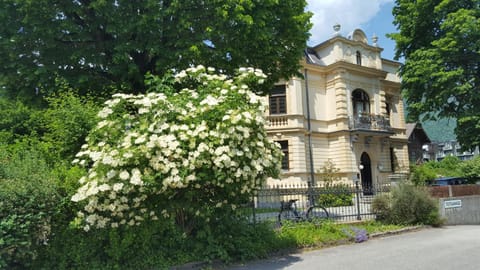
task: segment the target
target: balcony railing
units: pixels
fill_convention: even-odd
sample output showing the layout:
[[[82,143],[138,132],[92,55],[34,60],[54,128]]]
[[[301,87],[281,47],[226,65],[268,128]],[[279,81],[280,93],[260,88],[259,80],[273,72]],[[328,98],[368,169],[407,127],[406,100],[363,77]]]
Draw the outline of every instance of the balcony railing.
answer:
[[[288,116],[286,115],[269,115],[271,116],[267,116],[267,122],[269,127],[283,127],[288,126]]]
[[[391,132],[392,130],[390,123],[389,118],[382,115],[372,115],[369,114],[365,115],[361,115],[351,118],[350,125],[353,129],[373,130],[380,131],[386,131]],[[284,128],[288,127],[293,128],[307,128],[304,126],[305,122],[303,116],[304,115],[270,115],[266,117],[267,123],[269,128]]]
[[[353,117],[353,128],[356,129],[374,130],[383,131],[392,131],[389,118],[382,115],[362,114],[361,115],[357,115]]]
[[[446,143],[443,147],[443,150],[452,150],[453,148],[451,144],[450,143]]]

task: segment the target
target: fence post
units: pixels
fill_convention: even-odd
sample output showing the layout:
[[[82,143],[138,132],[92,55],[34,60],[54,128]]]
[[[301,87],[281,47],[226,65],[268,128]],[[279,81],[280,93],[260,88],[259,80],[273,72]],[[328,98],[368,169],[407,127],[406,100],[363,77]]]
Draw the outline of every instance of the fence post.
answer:
[[[361,220],[360,205],[360,197],[359,199],[360,192],[359,185],[359,181],[357,181],[359,180],[355,181],[355,188],[356,196],[357,212],[357,220]]]

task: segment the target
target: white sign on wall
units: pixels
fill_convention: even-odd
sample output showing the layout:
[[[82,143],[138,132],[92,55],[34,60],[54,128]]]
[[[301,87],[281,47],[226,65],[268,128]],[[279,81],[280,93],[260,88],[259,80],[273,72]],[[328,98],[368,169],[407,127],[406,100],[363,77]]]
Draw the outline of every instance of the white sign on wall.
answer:
[[[444,201],[444,207],[445,209],[452,208],[461,208],[462,206],[462,201],[460,200],[447,200],[449,201]]]

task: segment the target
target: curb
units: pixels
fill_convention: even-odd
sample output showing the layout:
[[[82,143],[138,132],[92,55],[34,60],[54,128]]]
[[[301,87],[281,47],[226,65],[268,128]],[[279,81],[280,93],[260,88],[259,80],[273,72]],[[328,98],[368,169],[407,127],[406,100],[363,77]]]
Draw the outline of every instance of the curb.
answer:
[[[386,236],[395,235],[407,232],[417,231],[421,229],[423,229],[429,227],[429,226],[422,225],[418,225],[416,226],[412,226],[396,230],[383,232],[376,233],[369,235],[368,236],[369,239],[382,237]]]

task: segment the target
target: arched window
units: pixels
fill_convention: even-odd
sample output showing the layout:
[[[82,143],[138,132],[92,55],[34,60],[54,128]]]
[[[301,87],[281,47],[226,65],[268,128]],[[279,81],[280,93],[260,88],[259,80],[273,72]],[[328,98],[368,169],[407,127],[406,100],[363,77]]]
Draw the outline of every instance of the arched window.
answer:
[[[356,64],[358,65],[362,65],[362,57],[360,51],[356,51]]]
[[[370,103],[368,94],[364,91],[360,89],[355,89],[352,94],[353,108],[354,115],[357,116],[365,115],[370,113]]]

